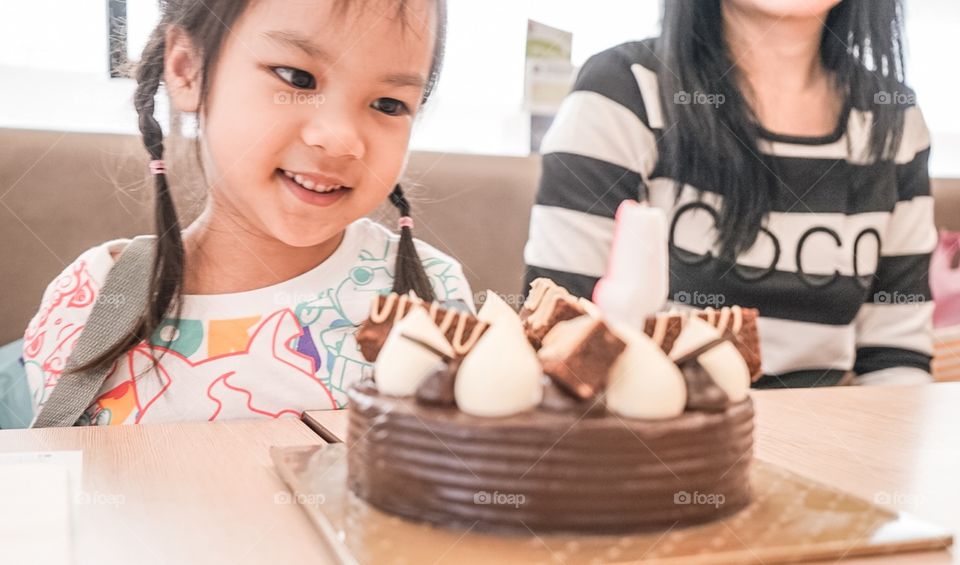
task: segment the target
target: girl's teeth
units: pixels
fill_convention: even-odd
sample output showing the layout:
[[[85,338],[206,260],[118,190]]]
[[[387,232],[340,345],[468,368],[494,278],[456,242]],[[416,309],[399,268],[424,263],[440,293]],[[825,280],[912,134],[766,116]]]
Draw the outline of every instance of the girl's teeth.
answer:
[[[314,182],[298,174],[296,174],[283,170],[284,174],[306,189],[317,192],[329,192],[341,187],[334,185],[327,186],[314,184]]]
[[[295,182],[301,185],[302,186],[306,187],[306,182],[304,178],[300,175],[296,175],[292,178],[294,178]]]

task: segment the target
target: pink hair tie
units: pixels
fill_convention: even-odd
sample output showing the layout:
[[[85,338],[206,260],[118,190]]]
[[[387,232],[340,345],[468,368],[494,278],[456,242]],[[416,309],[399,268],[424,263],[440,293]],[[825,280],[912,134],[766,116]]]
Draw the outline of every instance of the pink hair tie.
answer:
[[[398,224],[398,228],[401,229],[405,227],[408,228],[413,229],[414,225],[414,222],[412,218],[408,216],[404,216],[399,219]]]
[[[165,162],[162,160],[153,160],[149,162],[149,168],[150,172],[154,175],[165,174],[166,170]]]

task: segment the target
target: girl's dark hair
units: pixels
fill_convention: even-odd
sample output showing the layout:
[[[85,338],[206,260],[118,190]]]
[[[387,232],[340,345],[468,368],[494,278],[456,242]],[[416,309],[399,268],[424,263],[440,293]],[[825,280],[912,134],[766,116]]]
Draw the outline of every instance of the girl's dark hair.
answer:
[[[721,0],[663,0],[663,30],[655,50],[664,67],[658,74],[662,106],[667,120],[660,145],[663,155],[660,161],[664,174],[679,183],[703,187],[705,178],[722,197],[717,239],[723,259],[731,260],[752,246],[771,207],[779,181],[774,162],[757,148],[762,129],[740,87],[738,71],[728,49],[724,35]],[[874,99],[879,93],[899,91],[904,80],[902,9],[899,0],[844,0],[830,11],[825,21],[819,54],[824,67],[832,74],[836,88],[844,96],[847,107],[869,110],[874,114],[869,146],[870,158],[885,159],[895,154],[902,138],[904,108],[897,104],[880,104]],[[723,104],[675,104],[675,95],[685,92],[722,95]]]
[[[436,296],[416,250],[411,227],[406,225],[401,225],[395,268],[395,277],[392,291],[401,294],[405,294],[411,291],[423,300],[430,302],[436,301]],[[399,212],[401,218],[410,218],[410,205],[399,183],[390,195],[390,201]]]
[[[163,132],[154,115],[155,98],[163,78],[167,30],[171,25],[181,28],[191,40],[201,55],[201,85],[197,115],[201,114],[211,88],[213,73],[228,32],[253,0],[162,0],[161,5],[161,20],[150,36],[135,71],[137,85],[134,96],[134,105],[139,117],[139,128],[151,161],[164,158]],[[150,301],[138,328],[93,360],[75,370],[83,370],[111,365],[135,345],[152,337],[168,316],[178,326],[185,266],[185,252],[181,234],[181,227],[170,190],[167,174],[154,175],[155,189],[155,225],[157,248],[150,284]],[[415,249],[410,228],[402,228],[396,264],[394,290],[405,293],[412,290],[426,300],[433,300],[434,296],[427,276]],[[437,83],[444,53],[446,30],[446,0],[435,0],[437,25],[433,59],[423,97],[425,103]],[[410,207],[398,184],[389,198],[403,216],[410,216]],[[406,26],[406,0],[395,0],[398,19]],[[358,4],[355,0],[336,0],[341,15]]]

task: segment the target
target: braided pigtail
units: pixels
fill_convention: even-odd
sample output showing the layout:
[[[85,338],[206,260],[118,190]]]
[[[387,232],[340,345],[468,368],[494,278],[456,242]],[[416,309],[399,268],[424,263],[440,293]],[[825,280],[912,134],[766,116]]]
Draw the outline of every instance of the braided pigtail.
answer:
[[[145,315],[144,337],[148,338],[163,321],[172,305],[176,304],[178,311],[180,294],[183,285],[185,254],[180,225],[163,162],[164,147],[162,130],[154,115],[155,99],[164,71],[165,31],[161,26],[155,31],[136,74],[137,87],[134,99],[134,104],[139,117],[139,127],[144,144],[151,158],[151,169],[155,184],[155,223],[157,250],[154,263],[154,271],[150,283],[151,302]]]
[[[395,265],[395,277],[393,291],[400,294],[406,294],[411,291],[424,301],[432,302],[437,299],[416,249],[412,233],[413,223],[410,213],[410,206],[399,183],[390,195],[390,201],[398,210],[400,214],[399,226],[400,236]]]
[[[134,104],[139,117],[139,126],[145,146],[150,156],[150,168],[155,186],[155,206],[156,252],[153,271],[149,281],[149,303],[137,328],[129,335],[121,336],[113,346],[76,370],[85,370],[111,365],[128,351],[142,341],[148,340],[162,323],[171,307],[175,306],[174,319],[178,319],[180,308],[179,298],[183,283],[185,255],[179,222],[170,191],[163,158],[164,149],[162,129],[154,116],[155,98],[160,85],[164,70],[165,37],[164,26],[159,26],[150,38],[135,73],[137,86],[134,96]]]

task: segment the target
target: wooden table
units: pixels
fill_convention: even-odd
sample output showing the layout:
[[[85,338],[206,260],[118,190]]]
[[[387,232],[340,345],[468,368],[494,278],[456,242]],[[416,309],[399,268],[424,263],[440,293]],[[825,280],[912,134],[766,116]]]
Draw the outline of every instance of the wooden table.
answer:
[[[756,456],[869,500],[880,502],[951,530],[956,542],[960,543],[960,390],[960,383],[939,383],[920,387],[843,387],[832,389],[803,389],[779,391],[758,391],[754,397],[757,401]],[[885,559],[856,560],[856,563],[901,563],[905,564],[960,563],[960,553],[955,546],[951,551],[911,554]]]
[[[317,444],[323,440],[298,420],[280,420],[35,430],[0,431],[0,451],[84,450],[83,491],[109,496],[122,495],[122,505],[79,505],[75,529],[76,564],[137,563],[329,563],[329,553],[303,511],[291,501],[270,460],[269,447]],[[960,382],[912,388],[848,388],[755,392],[757,409],[756,456],[871,500],[888,500],[890,505],[960,533],[960,489],[953,483],[960,474]],[[304,422],[334,437],[346,437],[347,411],[306,413]],[[854,562],[917,564],[954,562],[948,552],[930,552]]]
[[[782,466],[807,477],[832,485],[869,500],[880,502],[951,530],[960,542],[960,383],[939,383],[920,387],[841,387],[826,389],[802,389],[753,392],[757,412],[756,457]],[[850,560],[844,563],[885,564],[933,564],[960,563],[960,551],[915,553],[891,557]],[[326,438],[346,438],[347,411],[318,411],[304,413],[304,422]]]
[[[92,500],[112,500],[113,504],[79,504],[73,525],[75,565],[132,564],[195,564],[328,563],[332,561],[320,536],[298,505],[291,502],[286,486],[276,473],[269,453],[269,447],[320,444],[323,440],[297,419],[232,422],[0,431],[0,452],[29,451],[83,450],[83,491],[93,494]]]

